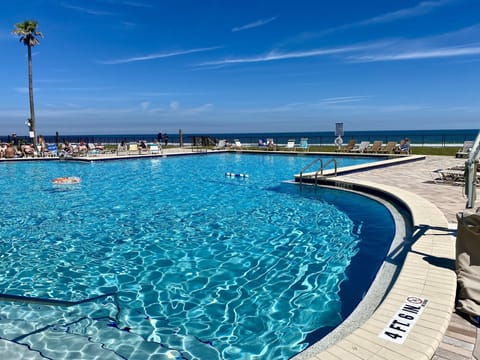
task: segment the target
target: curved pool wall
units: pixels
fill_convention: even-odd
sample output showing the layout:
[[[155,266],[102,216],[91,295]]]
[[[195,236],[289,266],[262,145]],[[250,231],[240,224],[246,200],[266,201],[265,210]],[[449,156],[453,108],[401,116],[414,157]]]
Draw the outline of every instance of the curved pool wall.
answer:
[[[349,181],[338,178],[320,180],[322,185],[349,189],[382,197],[406,209],[412,221],[411,242],[406,242],[396,251],[405,252],[405,260],[400,263],[393,282],[381,302],[366,319],[362,319],[358,322],[354,319],[341,335],[332,338],[327,341],[319,341],[292,359],[298,360],[315,359],[336,360],[340,359],[365,360],[396,359],[409,360],[430,360],[441,342],[449,324],[455,301],[456,289],[455,258],[455,238],[449,229],[445,216],[435,205],[421,197],[405,190],[372,182],[362,181]],[[405,308],[406,300],[413,298],[424,299],[421,316],[416,317],[416,322],[409,325],[408,332],[406,327],[400,327],[401,331],[396,329],[400,313],[404,318],[406,314],[401,312]],[[390,334],[385,336],[390,329]]]
[[[333,198],[340,208],[348,206],[348,199],[342,201],[343,197],[343,191],[334,190],[333,192],[325,192],[325,190],[320,189],[308,195],[305,190],[301,195],[303,197],[311,197],[311,200],[317,199],[320,193],[328,194],[325,196]],[[364,290],[358,293],[352,297],[351,301],[345,302],[345,306],[342,309],[342,316],[349,312],[345,309],[349,308],[353,309],[358,301],[363,297]],[[356,219],[357,215],[353,215],[353,223],[357,224],[349,231],[353,231],[358,234],[361,233],[367,233],[369,230],[368,225],[362,224],[362,220]],[[291,192],[291,186],[278,186],[269,190],[275,192],[277,197],[283,193]],[[347,288],[355,292],[355,285],[360,284],[356,281],[350,283],[346,279],[345,281],[341,283],[342,289]],[[358,277],[357,280],[363,279],[370,283],[379,265],[378,264],[373,266],[374,270],[371,275]],[[311,333],[309,340],[313,341],[323,336],[322,331]],[[95,179],[95,181],[99,181],[108,174],[101,171],[97,171],[97,174],[100,179]],[[358,275],[358,271],[350,271],[350,274],[346,277],[351,277],[353,281],[355,275]],[[384,219],[388,219],[389,216],[384,212],[377,217]],[[356,257],[353,257],[351,268],[354,269],[356,265],[355,262]],[[122,181],[126,179],[122,177],[114,179],[117,181]],[[28,196],[28,191],[25,187],[25,195]],[[160,163],[154,162],[155,166],[160,166]],[[358,216],[366,211],[363,210],[359,212]],[[74,164],[64,164],[62,166],[70,166]],[[42,189],[42,187],[36,187],[37,191]],[[58,175],[52,172],[51,177]],[[362,252],[362,247],[361,245],[358,251]],[[52,193],[54,194],[59,190],[56,190]],[[388,243],[384,245],[388,248]],[[22,170],[18,173],[24,173]],[[13,170],[11,167],[9,171]],[[93,178],[89,180],[94,181]],[[226,179],[224,181],[231,181]],[[382,249],[380,252],[384,252]],[[379,264],[382,259],[381,257]]]

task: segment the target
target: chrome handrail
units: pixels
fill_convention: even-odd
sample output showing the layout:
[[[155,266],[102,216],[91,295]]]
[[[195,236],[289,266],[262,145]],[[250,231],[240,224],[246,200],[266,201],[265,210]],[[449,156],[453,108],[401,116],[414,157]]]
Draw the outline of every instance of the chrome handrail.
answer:
[[[323,172],[326,166],[333,162],[334,164],[334,175],[337,176],[337,162],[335,158],[333,158],[328,161],[324,164],[323,159],[319,158],[311,162],[303,168],[300,172],[300,179],[299,181],[301,185],[302,183],[303,177],[303,173],[308,169],[314,165],[315,163],[319,162],[320,164],[319,168],[316,170],[315,175],[315,185],[317,185],[318,179],[318,174],[323,175]]]

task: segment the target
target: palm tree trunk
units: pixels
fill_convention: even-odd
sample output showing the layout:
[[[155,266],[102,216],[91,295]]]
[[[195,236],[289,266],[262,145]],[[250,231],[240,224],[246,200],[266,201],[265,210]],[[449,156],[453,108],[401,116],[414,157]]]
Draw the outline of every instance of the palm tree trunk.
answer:
[[[33,91],[32,68],[32,62],[31,47],[32,46],[28,45],[28,65],[29,87],[29,91],[30,113],[30,125],[29,130],[33,132],[33,143],[35,147],[36,150],[37,147],[37,141],[36,130],[34,104],[33,95]]]

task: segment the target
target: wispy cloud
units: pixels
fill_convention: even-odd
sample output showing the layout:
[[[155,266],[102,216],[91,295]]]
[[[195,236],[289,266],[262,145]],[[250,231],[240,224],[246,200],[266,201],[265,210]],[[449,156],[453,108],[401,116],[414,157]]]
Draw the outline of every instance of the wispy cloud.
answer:
[[[480,25],[476,25],[436,36],[414,39],[398,39],[389,43],[385,43],[386,45],[367,52],[352,54],[347,57],[349,61],[359,62],[394,61],[439,58],[468,57],[480,55],[480,41],[472,42],[472,39],[478,39],[480,36]]]
[[[237,27],[235,27],[230,31],[235,32],[242,31],[251,29],[266,25],[267,24],[275,20],[276,20],[277,17],[272,17],[270,18],[257,20],[257,21],[249,23],[245,25]]]
[[[345,53],[363,50],[363,49],[371,47],[373,45],[360,45],[356,46],[353,46],[330,48],[313,49],[308,51],[288,52],[282,52],[274,50],[266,54],[256,56],[239,58],[231,58],[220,60],[201,63],[200,66],[224,65],[235,64],[264,62],[284,60],[293,59],[313,57]],[[379,46],[378,44],[373,46]]]
[[[360,62],[393,61],[435,58],[447,58],[473,56],[480,55],[480,41],[472,44],[472,39],[480,39],[480,25],[469,27],[432,37],[413,39],[395,39],[381,40],[374,42],[358,44],[329,48],[322,48],[299,51],[285,51],[273,50],[264,54],[241,57],[232,57],[218,60],[214,60],[198,64],[199,67],[207,67],[212,68],[230,65],[278,61],[313,57],[336,56],[346,62]]]
[[[141,2],[133,1],[123,1],[123,4],[126,5],[134,7],[145,8],[152,8],[154,7],[150,4],[145,3]]]
[[[391,61],[410,60],[434,58],[442,58],[466,56],[480,55],[480,46],[475,46],[471,47],[461,47],[443,48],[423,50],[384,54],[377,54],[357,56],[354,57],[354,61],[361,62],[370,62]]]
[[[99,16],[114,15],[114,13],[105,11],[102,11],[94,9],[77,6],[66,3],[62,3],[62,6],[66,8],[91,15]]]
[[[327,98],[320,100],[320,104],[323,105],[333,105],[349,103],[353,103],[362,101],[370,97],[368,96],[344,96],[346,97],[341,97]]]
[[[204,104],[196,107],[187,108],[182,106],[179,101],[173,100],[165,107],[153,108],[149,108],[147,112],[159,114],[160,113],[167,114],[171,116],[176,115],[180,116],[187,115],[194,115],[199,114],[213,110],[213,104],[209,103]]]
[[[439,0],[437,1],[423,1],[413,7],[400,9],[395,11],[386,13],[360,21],[331,28],[320,32],[316,35],[323,35],[337,31],[382,23],[387,23],[428,14],[436,9],[447,5],[456,0]]]
[[[103,64],[111,65],[128,63],[141,61],[145,61],[157,59],[166,58],[183,55],[214,50],[219,48],[217,47],[208,47],[206,48],[200,48],[185,50],[177,51],[166,53],[158,53],[141,56],[121,59],[108,60],[102,61],[97,61],[98,63]]]
[[[421,16],[431,12],[437,8],[447,5],[453,1],[451,0],[440,0],[438,1],[425,1],[421,2],[414,7],[406,8],[391,12],[387,13],[356,23],[358,25],[364,25],[380,23],[386,23],[413,17]]]

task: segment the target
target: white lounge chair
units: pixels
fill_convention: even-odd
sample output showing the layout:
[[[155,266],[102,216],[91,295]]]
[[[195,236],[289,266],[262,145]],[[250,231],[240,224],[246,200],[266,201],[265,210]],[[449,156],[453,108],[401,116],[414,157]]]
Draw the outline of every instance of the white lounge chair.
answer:
[[[217,144],[214,148],[216,150],[220,150],[225,149],[226,145],[227,144],[226,139],[223,139],[219,140]]]
[[[150,143],[149,146],[150,154],[160,154],[161,150],[161,145],[154,143]]]
[[[236,148],[242,148],[242,145],[239,139],[234,139],[234,145],[232,145]]]
[[[99,153],[99,151],[93,143],[88,143],[87,146],[87,156],[97,156]]]
[[[357,144],[349,151],[352,152],[361,153],[365,152],[370,145],[370,142],[368,141],[363,141],[359,144]]]
[[[295,139],[289,139],[287,143],[286,148],[288,150],[294,150],[295,148]]]
[[[464,141],[463,147],[458,150],[456,154],[456,158],[461,158],[468,157],[468,155],[472,148],[474,144],[474,141]]]

